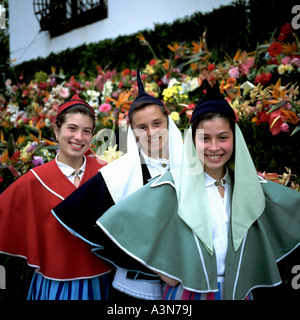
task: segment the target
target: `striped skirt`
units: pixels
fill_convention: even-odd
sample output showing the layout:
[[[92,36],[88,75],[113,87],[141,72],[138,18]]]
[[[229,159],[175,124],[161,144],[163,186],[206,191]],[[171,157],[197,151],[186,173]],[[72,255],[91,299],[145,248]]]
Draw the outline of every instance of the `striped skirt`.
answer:
[[[218,281],[218,291],[216,292],[207,292],[203,293],[199,292],[195,292],[184,289],[182,285],[180,284],[174,287],[167,285],[164,291],[163,298],[163,300],[224,300],[225,287],[224,282],[224,281]],[[252,300],[252,296],[251,293],[244,299],[247,300]],[[219,276],[218,279],[219,280]]]
[[[111,293],[111,278],[109,274],[110,273],[106,274],[92,278],[64,281],[59,281],[46,278],[39,273],[34,273],[28,295],[27,300],[108,300]]]

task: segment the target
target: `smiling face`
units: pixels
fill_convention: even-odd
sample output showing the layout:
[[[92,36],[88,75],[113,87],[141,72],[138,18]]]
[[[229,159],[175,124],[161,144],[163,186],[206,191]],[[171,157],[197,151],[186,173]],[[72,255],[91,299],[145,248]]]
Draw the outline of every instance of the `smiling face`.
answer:
[[[231,157],[233,152],[233,140],[234,142],[233,132],[230,125],[230,121],[225,118],[214,118],[209,120],[203,120],[198,124],[194,139],[196,149],[198,156],[204,165],[204,171],[208,174],[215,179],[220,180],[225,174],[225,165]]]
[[[72,167],[77,170],[80,168],[83,163],[83,155],[88,149],[90,145],[92,137],[93,131],[93,123],[92,119],[88,116],[84,114],[78,113],[70,113],[65,116],[65,120],[59,129],[56,125],[54,132],[55,132],[56,138],[59,143],[59,161],[71,166]]]
[[[163,113],[159,107],[153,104],[154,105],[148,105],[142,108],[135,111],[132,117],[131,125],[135,135],[139,144],[143,150],[149,157],[156,158],[169,158],[168,145],[168,118]]]

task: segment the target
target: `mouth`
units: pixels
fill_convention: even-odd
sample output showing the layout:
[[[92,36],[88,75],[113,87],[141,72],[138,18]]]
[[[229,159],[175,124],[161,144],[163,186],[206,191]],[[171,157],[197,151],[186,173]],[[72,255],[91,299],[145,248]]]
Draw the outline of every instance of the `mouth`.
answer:
[[[148,139],[148,143],[154,143],[159,141],[160,139],[160,137],[153,139]]]
[[[85,145],[72,143],[71,142],[69,143],[73,149],[78,150],[82,149],[84,146]]]
[[[219,155],[211,155],[205,154],[206,158],[207,157],[212,161],[217,161],[223,157],[223,154]]]

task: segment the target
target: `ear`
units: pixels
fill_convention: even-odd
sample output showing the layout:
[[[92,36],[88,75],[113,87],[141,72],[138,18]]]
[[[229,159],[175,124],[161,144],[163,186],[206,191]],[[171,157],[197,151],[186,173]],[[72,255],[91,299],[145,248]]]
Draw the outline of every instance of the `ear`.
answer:
[[[53,132],[54,130],[55,138],[57,141],[58,142],[59,131],[60,129],[56,126],[58,125],[54,125]]]

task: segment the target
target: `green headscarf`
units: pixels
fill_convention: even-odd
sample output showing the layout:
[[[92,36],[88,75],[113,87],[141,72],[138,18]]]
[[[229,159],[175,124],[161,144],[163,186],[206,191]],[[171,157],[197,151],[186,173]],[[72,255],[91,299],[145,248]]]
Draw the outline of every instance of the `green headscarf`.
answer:
[[[197,155],[192,136],[192,130],[190,126],[185,137],[183,156],[183,161],[181,169],[171,171],[174,178],[178,200],[178,214],[199,238],[210,254],[213,254],[213,247],[212,226],[210,210],[205,185],[205,181],[203,165]],[[234,186],[232,195],[231,216],[232,239],[235,252],[237,251],[245,235],[253,222],[257,220],[264,210],[265,206],[265,197],[251,157],[239,126],[235,123],[235,152],[234,163],[230,163],[228,166],[234,170]]]

